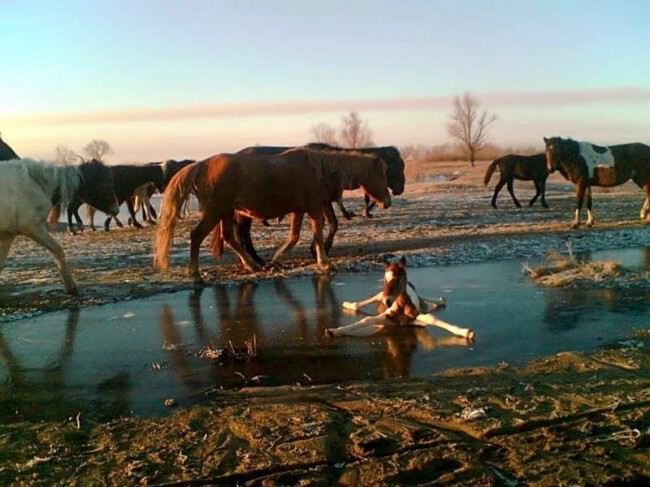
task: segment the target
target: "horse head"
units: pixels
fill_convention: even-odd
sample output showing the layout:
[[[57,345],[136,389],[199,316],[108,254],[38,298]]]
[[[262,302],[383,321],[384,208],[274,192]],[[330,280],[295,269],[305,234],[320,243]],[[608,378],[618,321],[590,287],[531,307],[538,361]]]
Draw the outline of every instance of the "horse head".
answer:
[[[384,306],[390,307],[399,295],[406,292],[407,284],[408,282],[406,272],[406,260],[403,256],[398,262],[394,263],[387,262],[385,265],[383,293],[384,296],[383,301]]]
[[[382,149],[382,153],[381,157],[387,162],[387,181],[388,185],[391,190],[393,195],[399,195],[403,193],[405,185],[405,176],[404,174],[405,164],[398,150],[394,147],[386,147]]]
[[[113,176],[109,167],[97,160],[93,160],[80,164],[79,169],[82,178],[82,182],[79,191],[80,197],[87,203],[105,213],[114,216],[118,214],[119,210],[119,206],[115,195],[114,188]]]
[[[366,193],[373,199],[378,202],[383,209],[388,209],[391,205],[391,198],[387,180],[387,165],[385,161],[377,156],[368,156],[371,160],[370,165],[370,169],[365,180],[361,185]]]
[[[547,166],[548,170],[552,173],[556,170],[560,170],[564,175],[562,164],[570,163],[574,161],[578,155],[579,151],[578,143],[571,139],[563,139],[560,137],[554,137],[548,138],[544,137]]]

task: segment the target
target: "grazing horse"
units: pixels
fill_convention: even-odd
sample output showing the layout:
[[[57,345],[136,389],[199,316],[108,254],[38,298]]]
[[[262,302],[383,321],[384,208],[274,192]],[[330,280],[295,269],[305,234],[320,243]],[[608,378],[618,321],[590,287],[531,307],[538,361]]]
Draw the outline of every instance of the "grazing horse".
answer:
[[[47,217],[52,207],[52,201],[58,201],[64,205],[68,205],[75,195],[81,194],[94,206],[109,214],[116,214],[119,210],[113,189],[111,173],[108,167],[95,161],[83,163],[77,166],[63,166],[23,159],[8,162],[0,165],[0,270],[2,269],[13,240],[18,235],[26,236],[46,248],[53,254],[63,279],[66,292],[76,295],[77,289],[67,264],[61,247],[50,235],[47,228]]]
[[[174,176],[165,191],[163,207],[156,236],[154,266],[165,271],[169,264],[169,252],[175,226],[181,206],[193,187],[203,209],[201,220],[191,233],[189,273],[197,283],[201,281],[198,265],[199,247],[205,238],[220,222],[223,238],[236,253],[244,266],[251,272],[259,268],[242,247],[234,232],[235,210],[252,217],[264,219],[277,218],[291,213],[291,230],[289,240],[275,253],[274,261],[278,260],[298,242],[304,213],[308,214],[314,235],[317,262],[321,268],[328,268],[322,233],[324,208],[328,205],[332,185],[338,184],[352,172],[367,193],[387,208],[391,203],[390,194],[387,188],[385,163],[378,157],[349,153],[316,151],[300,148],[274,156],[251,156],[239,154],[221,154],[186,167]]]
[[[491,202],[491,206],[496,209],[497,207],[496,203],[498,195],[505,184],[515,205],[519,208],[522,206],[514,194],[513,183],[515,179],[526,181],[532,180],[535,186],[536,192],[535,196],[529,202],[528,206],[532,207],[539,196],[541,195],[541,203],[544,208],[548,208],[545,198],[546,182],[549,172],[546,166],[546,158],[544,153],[527,156],[510,154],[495,160],[489,165],[484,178],[484,185],[488,184],[495,170],[498,166],[500,173],[500,178],[495,188]]]
[[[383,291],[363,301],[357,302],[343,302],[343,308],[356,311],[368,305],[377,303],[379,315],[368,316],[352,324],[326,330],[326,336],[368,336],[380,332],[389,324],[397,325],[434,326],[444,329],[456,335],[464,337],[470,340],[474,340],[474,332],[470,329],[461,328],[447,323],[435,317],[431,312],[445,305],[442,301],[424,298],[417,293],[414,285],[408,281],[406,270],[406,261],[403,256],[397,263],[386,263],[383,282]]]
[[[646,192],[646,197],[640,212],[640,219],[646,220],[650,211],[650,146],[639,143],[633,143],[608,146],[600,146],[587,142],[582,142],[556,137],[544,138],[548,171],[560,170],[564,176],[576,185],[577,192],[575,216],[570,228],[577,228],[580,224],[580,214],[585,196],[587,196],[587,206],[588,218],[585,224],[590,227],[594,222],[591,186],[611,187],[622,184],[631,179]]]

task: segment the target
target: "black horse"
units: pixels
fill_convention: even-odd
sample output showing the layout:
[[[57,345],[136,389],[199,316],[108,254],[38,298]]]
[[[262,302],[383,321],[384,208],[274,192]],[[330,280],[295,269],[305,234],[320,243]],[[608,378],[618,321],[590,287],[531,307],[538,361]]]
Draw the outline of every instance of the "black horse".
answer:
[[[588,218],[586,222],[586,226],[593,226],[594,218],[592,210],[592,201],[591,186],[599,186],[608,187],[620,185],[631,179],[646,192],[646,197],[640,213],[641,220],[646,220],[650,211],[650,146],[639,143],[622,144],[611,146],[600,146],[587,142],[582,142],[556,137],[544,138],[548,171],[560,170],[564,176],[575,184],[577,192],[575,217],[571,227],[576,229],[580,224],[580,215],[585,195],[587,196],[587,204]]]
[[[507,184],[507,188],[515,205],[519,208],[522,206],[514,194],[513,183],[515,179],[526,181],[532,180],[535,184],[536,194],[529,202],[529,206],[532,207],[540,195],[543,207],[548,208],[545,198],[546,183],[549,173],[546,164],[546,157],[544,153],[528,156],[510,154],[495,160],[489,165],[484,178],[484,185],[488,184],[497,166],[500,172],[500,178],[495,188],[491,203],[492,207],[496,209],[497,207],[496,203],[498,195],[503,186]]]

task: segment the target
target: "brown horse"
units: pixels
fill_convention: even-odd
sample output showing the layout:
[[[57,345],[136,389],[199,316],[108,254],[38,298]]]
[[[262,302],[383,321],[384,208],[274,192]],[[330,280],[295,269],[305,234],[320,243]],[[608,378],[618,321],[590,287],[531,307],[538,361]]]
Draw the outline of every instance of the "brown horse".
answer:
[[[274,255],[275,262],[298,242],[303,215],[308,214],[314,235],[317,262],[321,268],[328,268],[322,233],[324,211],[330,200],[332,192],[341,187],[341,182],[354,177],[368,194],[386,208],[391,204],[390,194],[387,188],[385,163],[379,157],[337,152],[315,151],[301,148],[273,156],[253,156],[237,154],[221,154],[186,167],[173,177],[165,192],[160,225],[156,235],[154,266],[161,270],[167,269],[169,264],[169,251],[176,221],[182,204],[193,188],[203,209],[201,220],[191,233],[189,273],[196,281],[201,281],[198,265],[199,247],[205,238],[220,222],[223,239],[231,246],[247,269],[253,271],[259,267],[244,250],[234,234],[234,219],[236,210],[254,218],[269,219],[291,214],[291,230],[289,239]]]
[[[549,172],[546,166],[546,158],[544,153],[527,156],[510,154],[495,160],[489,165],[484,178],[484,185],[488,184],[495,170],[498,166],[500,173],[500,178],[495,188],[491,203],[493,208],[497,208],[496,201],[499,193],[503,186],[507,184],[507,188],[515,205],[519,208],[522,206],[514,194],[513,183],[515,179],[526,181],[532,180],[535,186],[536,192],[535,196],[529,202],[528,206],[532,207],[536,200],[541,194],[541,203],[543,207],[548,208],[545,198],[546,182]]]
[[[587,196],[587,204],[588,218],[586,222],[586,226],[592,226],[594,222],[592,203],[591,186],[597,186],[608,187],[620,185],[631,179],[646,192],[646,198],[640,212],[640,219],[646,220],[650,211],[650,146],[639,143],[623,144],[605,147],[586,142],[582,142],[556,137],[548,138],[544,137],[548,170],[552,172],[557,169],[561,171],[564,176],[576,185],[577,194],[575,214],[571,227],[576,229],[580,224],[580,215],[585,195]]]

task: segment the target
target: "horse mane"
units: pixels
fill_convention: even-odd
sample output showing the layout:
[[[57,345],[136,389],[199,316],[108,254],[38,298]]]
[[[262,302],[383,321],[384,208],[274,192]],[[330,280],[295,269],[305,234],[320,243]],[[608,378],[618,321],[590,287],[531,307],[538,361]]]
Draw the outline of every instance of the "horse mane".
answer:
[[[41,187],[50,198],[56,195],[58,202],[66,206],[72,201],[80,186],[82,177],[80,171],[76,166],[66,165],[62,165],[55,163],[30,159],[15,160],[15,164],[20,165],[28,174],[33,181]]]

